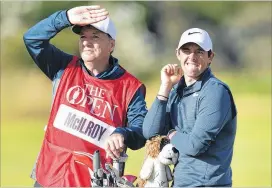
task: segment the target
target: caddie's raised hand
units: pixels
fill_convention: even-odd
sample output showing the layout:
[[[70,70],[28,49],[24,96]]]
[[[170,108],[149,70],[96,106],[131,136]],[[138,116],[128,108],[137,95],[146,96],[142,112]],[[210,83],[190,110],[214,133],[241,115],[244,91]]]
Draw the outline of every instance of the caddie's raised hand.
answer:
[[[116,158],[117,160],[120,156],[120,154],[123,150],[124,146],[124,136],[118,133],[114,133],[106,140],[105,145],[105,149],[107,156],[115,160]]]
[[[104,20],[109,15],[108,11],[104,8],[102,8],[98,5],[95,5],[91,6],[83,6],[75,7],[67,11],[68,18],[71,23],[75,25],[79,25],[82,26],[98,22]]]
[[[167,86],[171,87],[177,83],[180,79],[182,75],[182,71],[181,67],[178,66],[178,64],[168,64],[164,66],[161,71],[161,84]]]

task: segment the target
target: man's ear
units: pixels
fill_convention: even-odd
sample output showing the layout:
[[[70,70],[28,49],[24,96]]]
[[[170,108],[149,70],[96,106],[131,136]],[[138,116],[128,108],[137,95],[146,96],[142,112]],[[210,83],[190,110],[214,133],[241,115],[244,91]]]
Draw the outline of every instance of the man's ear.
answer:
[[[210,60],[209,64],[211,64],[213,59],[215,55],[214,52],[211,52],[209,59]]]
[[[180,56],[179,58],[180,51],[177,47],[176,52],[176,56],[179,61],[180,61]]]
[[[115,47],[115,40],[110,40],[110,51],[113,52]]]

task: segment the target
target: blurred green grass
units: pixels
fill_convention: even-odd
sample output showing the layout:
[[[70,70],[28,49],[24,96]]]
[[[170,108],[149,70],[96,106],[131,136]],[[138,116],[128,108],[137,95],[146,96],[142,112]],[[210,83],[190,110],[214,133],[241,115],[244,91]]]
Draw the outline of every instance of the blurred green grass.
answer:
[[[44,132],[43,129],[48,117],[51,101],[51,83],[42,75],[35,71],[22,75],[22,74],[12,78],[8,77],[9,73],[2,74],[1,85],[1,182],[1,186],[32,186],[33,182],[29,177],[32,168],[35,161],[41,145]],[[238,187],[257,186],[255,187],[267,186],[271,186],[271,82],[271,73],[268,72],[260,75],[255,75],[253,80],[250,74],[244,75],[240,73],[235,74],[231,73],[218,73],[219,77],[226,81],[232,89],[238,110],[238,122],[237,133],[234,150],[234,155],[232,164],[233,172],[233,186]],[[129,158],[126,167],[126,174],[131,174],[138,175],[144,158],[144,149],[136,151],[128,151]],[[147,89],[147,99],[148,107],[150,107],[158,89],[160,79],[156,76],[146,83]]]

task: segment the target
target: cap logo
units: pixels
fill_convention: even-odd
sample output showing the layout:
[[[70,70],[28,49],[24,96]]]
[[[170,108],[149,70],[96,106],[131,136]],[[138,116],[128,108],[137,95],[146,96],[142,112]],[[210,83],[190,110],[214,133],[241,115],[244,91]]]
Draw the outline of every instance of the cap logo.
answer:
[[[201,34],[201,32],[189,32],[188,35],[199,33]]]

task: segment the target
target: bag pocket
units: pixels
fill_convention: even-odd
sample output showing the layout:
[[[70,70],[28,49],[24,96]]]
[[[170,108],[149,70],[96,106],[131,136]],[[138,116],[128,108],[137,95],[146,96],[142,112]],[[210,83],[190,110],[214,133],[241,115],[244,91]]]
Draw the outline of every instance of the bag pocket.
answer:
[[[80,164],[75,162],[73,154],[73,151],[53,144],[48,141],[49,140],[44,139],[44,142],[38,159],[36,172],[37,180],[42,186],[66,187],[77,187],[90,186],[90,178],[88,170],[86,166]]]

